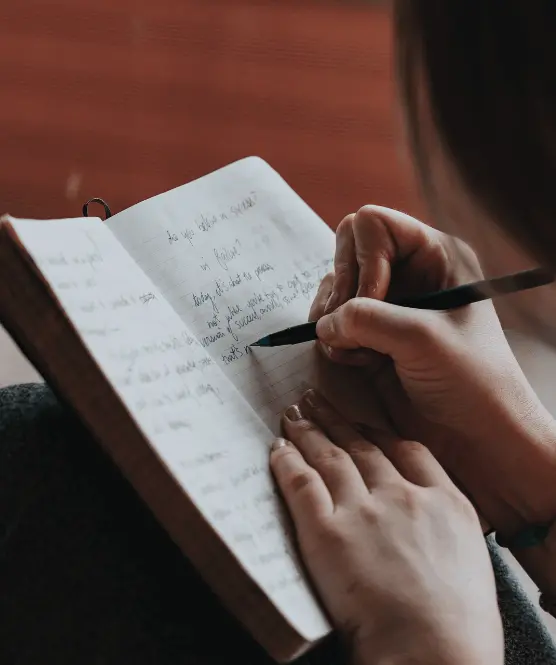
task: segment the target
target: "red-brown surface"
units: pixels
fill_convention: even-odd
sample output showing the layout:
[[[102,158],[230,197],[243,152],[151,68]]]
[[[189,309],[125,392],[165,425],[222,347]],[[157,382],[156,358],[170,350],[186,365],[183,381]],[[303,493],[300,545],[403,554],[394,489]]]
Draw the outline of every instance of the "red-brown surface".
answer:
[[[247,155],[255,154],[267,159],[332,226],[344,215],[367,201],[415,210],[399,143],[390,64],[391,38],[387,11],[359,3],[269,0],[26,0],[22,2],[3,2],[0,11],[0,146],[0,210],[19,216],[52,217],[79,215],[82,202],[92,196],[104,196],[116,211]]]

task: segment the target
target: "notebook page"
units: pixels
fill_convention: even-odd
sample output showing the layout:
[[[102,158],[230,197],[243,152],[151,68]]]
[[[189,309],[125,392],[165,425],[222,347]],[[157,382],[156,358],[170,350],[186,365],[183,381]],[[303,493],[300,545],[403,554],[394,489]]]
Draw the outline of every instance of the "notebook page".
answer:
[[[241,565],[267,594],[282,613],[306,639],[313,641],[327,632],[328,625],[307,584],[287,536],[280,505],[268,468],[270,431],[246,403],[153,284],[137,266],[102,222],[96,219],[42,222],[11,220],[18,235],[54,291],[85,344],[162,461],[237,558]]]
[[[249,344],[266,334],[306,321],[310,305],[321,279],[332,267],[334,251],[334,234],[269,165],[257,158],[247,158],[196,181],[143,202],[111,218],[107,224],[136,261],[159,287],[175,310],[190,327],[210,355],[228,376],[249,403],[271,428],[277,429],[277,415],[300,396],[301,389],[313,380],[315,365],[313,344],[271,349],[250,349]]]

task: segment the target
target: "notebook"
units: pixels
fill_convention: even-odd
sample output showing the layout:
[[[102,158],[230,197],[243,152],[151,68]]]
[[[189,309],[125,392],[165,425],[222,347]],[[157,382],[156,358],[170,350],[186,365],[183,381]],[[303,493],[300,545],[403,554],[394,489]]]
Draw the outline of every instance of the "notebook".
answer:
[[[225,604],[272,656],[281,662],[296,658],[332,630],[298,557],[289,522],[268,467],[269,448],[279,429],[279,415],[309,385],[318,387],[349,417],[364,421],[370,414],[344,389],[337,370],[320,361],[313,344],[254,350],[248,345],[265,334],[305,321],[318,284],[333,265],[334,234],[270,166],[257,157],[243,159],[196,181],[140,203],[105,220],[90,217],[42,221],[2,218],[0,225],[0,311],[2,323],[53,388],[67,401],[122,471],[164,527]]]

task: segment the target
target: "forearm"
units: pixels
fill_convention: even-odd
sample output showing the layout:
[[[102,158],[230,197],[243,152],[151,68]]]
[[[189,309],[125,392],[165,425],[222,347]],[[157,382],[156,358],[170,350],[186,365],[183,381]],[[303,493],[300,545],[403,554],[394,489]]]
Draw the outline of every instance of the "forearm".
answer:
[[[485,630],[482,634],[468,634],[464,620],[448,629],[440,624],[435,629],[430,627],[406,632],[401,630],[386,640],[377,638],[353,649],[353,665],[504,665],[503,643],[490,631]]]
[[[503,656],[493,659],[488,656],[474,652],[468,648],[464,651],[455,648],[448,653],[441,653],[436,649],[430,649],[425,651],[422,650],[417,653],[400,653],[377,657],[371,653],[354,661],[353,665],[503,665]]]
[[[545,410],[530,414],[528,419],[516,418],[513,413],[498,414],[496,431],[483,439],[463,440],[456,444],[456,458],[448,460],[448,468],[452,467],[462,485],[472,498],[479,512],[493,529],[504,537],[510,537],[528,525],[549,523],[556,520],[556,425],[553,418]],[[481,451],[480,464],[475,453],[479,447]]]

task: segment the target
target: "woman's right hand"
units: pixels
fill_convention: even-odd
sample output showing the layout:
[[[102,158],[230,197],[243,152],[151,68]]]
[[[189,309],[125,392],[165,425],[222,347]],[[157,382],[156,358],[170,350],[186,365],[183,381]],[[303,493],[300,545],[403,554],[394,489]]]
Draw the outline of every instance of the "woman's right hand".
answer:
[[[311,310],[311,319],[319,319],[317,330],[323,351],[332,361],[360,365],[377,392],[396,430],[402,437],[423,441],[473,498],[481,514],[499,531],[510,533],[526,524],[552,520],[556,514],[556,426],[525,378],[507,342],[491,301],[447,312],[426,311],[395,306],[383,300],[443,289],[482,278],[478,261],[470,247],[402,213],[377,206],[367,206],[344,219],[338,227],[334,274],[324,279]]]

